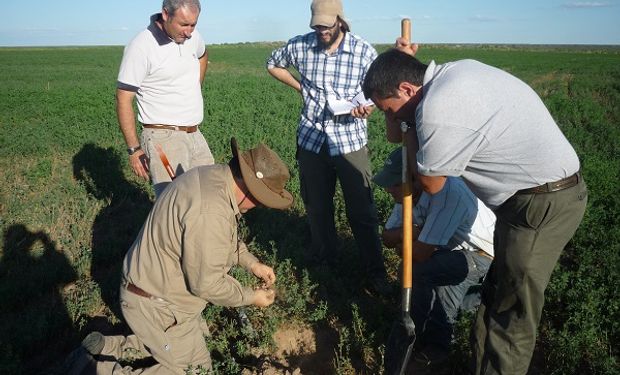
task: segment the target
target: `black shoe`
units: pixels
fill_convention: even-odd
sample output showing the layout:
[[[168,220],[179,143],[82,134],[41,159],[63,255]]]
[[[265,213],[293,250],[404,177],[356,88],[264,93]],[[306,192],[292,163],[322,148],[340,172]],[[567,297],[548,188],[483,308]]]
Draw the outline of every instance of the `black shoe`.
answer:
[[[96,361],[84,346],[80,346],[68,355],[63,365],[61,373],[69,375],[96,374]]]
[[[92,332],[85,337],[82,342],[82,346],[92,355],[99,355],[103,350],[105,342],[105,338],[100,332]]]

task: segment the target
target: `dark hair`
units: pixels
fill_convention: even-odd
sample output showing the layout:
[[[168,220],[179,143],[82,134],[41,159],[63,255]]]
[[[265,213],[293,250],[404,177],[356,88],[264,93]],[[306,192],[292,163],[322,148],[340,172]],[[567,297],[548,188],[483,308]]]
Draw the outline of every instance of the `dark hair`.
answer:
[[[422,86],[425,73],[428,66],[422,63],[414,57],[396,49],[391,49],[379,55],[371,65],[366,75],[362,86],[364,94],[367,98],[371,98],[373,95],[382,99],[390,97],[396,94],[399,85],[403,82],[408,82],[418,86]]]
[[[339,16],[338,15],[336,21],[341,23],[341,31],[344,32],[350,32],[350,27],[348,23]]]

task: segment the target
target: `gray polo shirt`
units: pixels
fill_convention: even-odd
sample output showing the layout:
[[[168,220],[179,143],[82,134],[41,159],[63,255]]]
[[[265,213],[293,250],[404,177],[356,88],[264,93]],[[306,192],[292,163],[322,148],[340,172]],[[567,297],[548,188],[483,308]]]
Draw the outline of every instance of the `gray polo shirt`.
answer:
[[[172,304],[172,309],[189,313],[201,313],[207,301],[217,305],[230,306],[250,305],[255,293],[251,288],[244,287],[228,273],[232,266],[238,264],[249,270],[257,260],[237,236],[238,220],[240,216],[233,188],[233,178],[228,165],[198,166],[181,175],[171,183],[157,200],[136,239],[126,255],[123,266],[123,278],[147,292]]]
[[[430,62],[424,78],[423,97],[416,111],[416,129],[420,147],[417,157],[419,174],[431,176],[461,176],[477,197],[494,210],[518,190],[533,187],[568,177],[579,171],[579,160],[574,150],[558,127],[540,98],[529,86],[517,78],[501,70],[473,60],[461,60],[440,65]]]
[[[138,120],[144,124],[162,124],[184,126],[190,126],[200,124],[203,119],[203,102],[200,79],[200,67],[199,58],[203,56],[206,50],[205,43],[199,32],[194,30],[192,37],[181,44],[174,43],[155,22],[162,14],[156,14],[151,17],[151,22],[147,29],[138,34],[125,48],[118,76],[117,87],[124,90],[136,92],[138,112]]]

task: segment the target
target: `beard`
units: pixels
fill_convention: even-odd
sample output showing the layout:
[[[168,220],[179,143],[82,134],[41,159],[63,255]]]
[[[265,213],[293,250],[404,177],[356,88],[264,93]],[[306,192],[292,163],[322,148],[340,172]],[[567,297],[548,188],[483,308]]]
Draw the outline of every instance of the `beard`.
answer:
[[[333,46],[333,45],[339,37],[342,31],[341,32],[340,26],[337,26],[333,32],[329,31],[332,33],[330,38],[326,40],[324,40],[321,33],[317,31],[317,35],[318,45],[323,49],[328,49]]]

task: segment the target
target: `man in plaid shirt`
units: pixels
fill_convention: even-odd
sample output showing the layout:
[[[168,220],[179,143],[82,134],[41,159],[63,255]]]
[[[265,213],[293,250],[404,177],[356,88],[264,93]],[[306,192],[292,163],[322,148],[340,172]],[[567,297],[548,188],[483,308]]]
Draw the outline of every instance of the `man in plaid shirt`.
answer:
[[[300,93],[303,100],[303,107],[297,132],[297,159],[300,171],[301,194],[307,212],[312,238],[312,249],[311,260],[320,263],[331,261],[338,246],[334,218],[334,207],[333,200],[337,177],[340,181],[346,206],[347,216],[357,244],[368,279],[368,288],[382,294],[390,292],[381,251],[381,244],[378,233],[378,219],[370,184],[372,176],[368,159],[366,119],[375,107],[360,105],[352,109],[349,114],[335,116],[327,105],[328,98],[351,101],[360,92],[365,73],[377,54],[374,48],[366,41],[350,32],[349,26],[344,17],[340,0],[313,0],[311,7],[312,15],[310,26],[314,31],[291,39],[282,47],[274,51],[267,62],[267,69],[272,76]],[[300,80],[296,79],[287,68],[293,66],[300,74]]]

